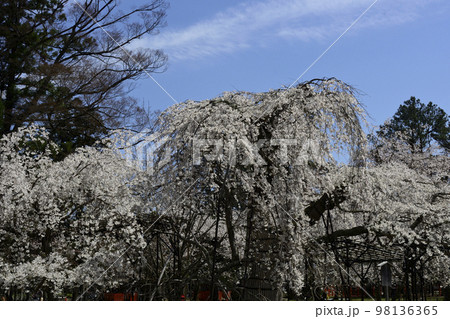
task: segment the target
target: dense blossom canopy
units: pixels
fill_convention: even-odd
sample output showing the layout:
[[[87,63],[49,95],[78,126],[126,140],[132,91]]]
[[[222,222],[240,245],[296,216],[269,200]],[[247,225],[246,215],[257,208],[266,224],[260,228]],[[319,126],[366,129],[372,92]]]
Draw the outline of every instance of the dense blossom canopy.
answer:
[[[90,147],[81,148],[76,152],[58,163],[51,160],[51,154],[58,149],[48,138],[46,131],[31,127],[3,137],[0,141],[0,236],[0,285],[4,288],[22,288],[34,292],[47,289],[58,292],[65,288],[90,284],[97,280],[102,284],[113,287],[131,278],[135,270],[128,266],[137,257],[136,252],[145,247],[140,226],[136,223],[136,212],[142,206],[138,197],[133,196],[130,183],[133,172],[130,166],[126,166],[115,150],[106,148],[100,150]],[[127,255],[115,264],[106,277],[101,277],[102,272],[110,266],[128,246],[132,246]]]
[[[374,246],[383,251],[391,249],[399,254],[393,262],[403,277],[396,275],[398,284],[407,285],[417,274],[429,281],[448,285],[450,238],[448,232],[450,187],[448,183],[449,156],[435,145],[415,153],[400,134],[395,138],[383,136],[375,143],[367,145],[363,127],[364,111],[358,102],[351,87],[335,79],[311,80],[292,88],[260,93],[233,92],[200,102],[188,101],[173,106],[159,116],[151,135],[117,132],[115,140],[104,143],[102,147],[84,147],[60,161],[52,160],[59,147],[50,141],[45,130],[31,127],[4,136],[0,141],[0,283],[1,289],[43,290],[55,294],[73,289],[105,291],[130,287],[147,291],[149,299],[177,298],[193,289],[232,291],[237,299],[280,299],[283,294],[293,294],[298,298],[311,298],[308,292],[343,283],[344,259],[336,249],[336,242],[345,241]],[[376,283],[379,274],[373,267],[363,263],[369,281]],[[358,286],[363,281],[354,270],[348,270],[352,285]],[[341,163],[345,156],[349,163]]]

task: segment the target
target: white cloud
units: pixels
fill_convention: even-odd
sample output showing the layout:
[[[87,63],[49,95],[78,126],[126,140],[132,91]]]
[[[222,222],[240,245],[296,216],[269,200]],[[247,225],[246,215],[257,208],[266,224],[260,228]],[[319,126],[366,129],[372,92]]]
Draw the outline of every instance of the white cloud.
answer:
[[[211,18],[186,27],[180,30],[163,30],[159,35],[141,39],[136,42],[132,47],[142,47],[161,48],[174,60],[196,59],[207,56],[225,53],[230,53],[247,48],[269,44],[279,40],[302,41],[321,41],[334,38],[347,28],[350,23],[374,1],[372,0],[268,0],[264,1],[247,1],[217,14]],[[380,0],[358,23],[353,29],[384,27],[411,21],[417,16],[419,8],[433,1],[417,0]]]

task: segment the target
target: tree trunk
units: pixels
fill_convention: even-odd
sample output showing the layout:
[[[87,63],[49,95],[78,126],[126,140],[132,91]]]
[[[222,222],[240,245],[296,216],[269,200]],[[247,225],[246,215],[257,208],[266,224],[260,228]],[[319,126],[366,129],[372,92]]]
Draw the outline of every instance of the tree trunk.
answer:
[[[276,280],[274,272],[275,268],[274,261],[276,261],[277,247],[279,241],[273,228],[254,227],[251,241],[253,248],[250,252],[250,262],[248,266],[248,277],[245,281],[244,286],[244,291],[243,300],[269,300],[274,301],[281,300],[282,296],[281,285],[280,280]]]

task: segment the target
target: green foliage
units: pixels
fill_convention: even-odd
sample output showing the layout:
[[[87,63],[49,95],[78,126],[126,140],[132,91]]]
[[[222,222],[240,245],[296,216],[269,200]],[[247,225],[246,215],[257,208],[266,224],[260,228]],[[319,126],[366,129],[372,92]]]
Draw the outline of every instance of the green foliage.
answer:
[[[412,97],[400,106],[394,116],[389,122],[381,127],[377,134],[386,137],[393,137],[396,132],[403,132],[407,137],[407,141],[413,150],[422,152],[433,143],[433,141],[437,143],[447,151],[450,151],[450,124],[448,116],[441,108],[431,102],[427,104],[423,103],[418,99]]]
[[[82,145],[91,145],[112,128],[124,127],[139,129],[145,115],[134,99],[128,96],[129,89],[125,82],[138,78],[145,72],[153,72],[160,69],[165,65],[166,57],[161,51],[156,50],[130,51],[125,53],[122,47],[143,35],[159,28],[163,23],[166,6],[163,0],[152,0],[127,12],[120,12],[116,1],[90,0],[77,1],[61,0],[0,0],[0,112],[0,136],[34,123],[44,127],[50,132],[50,137],[68,153]],[[108,34],[113,34],[114,40],[110,38]]]

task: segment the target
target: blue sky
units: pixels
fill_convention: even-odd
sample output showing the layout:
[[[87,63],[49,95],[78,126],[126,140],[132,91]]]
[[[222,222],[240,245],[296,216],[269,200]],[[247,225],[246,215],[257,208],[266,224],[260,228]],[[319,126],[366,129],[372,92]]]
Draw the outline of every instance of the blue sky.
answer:
[[[259,92],[291,85],[375,0],[248,0],[244,1],[172,0],[167,15],[167,26],[157,35],[146,36],[132,46],[136,47],[157,48],[162,49],[169,55],[168,71],[152,75],[177,101],[206,99],[215,97],[226,91],[238,90]],[[425,102],[433,101],[450,114],[450,2],[443,0],[379,0],[371,8],[299,81],[305,81],[313,78],[336,77],[353,86],[361,92],[359,98],[372,118],[370,122],[376,125],[381,124],[395,113],[399,105],[413,95]],[[150,79],[146,77],[138,81],[133,95],[152,110],[163,110],[175,102]]]

